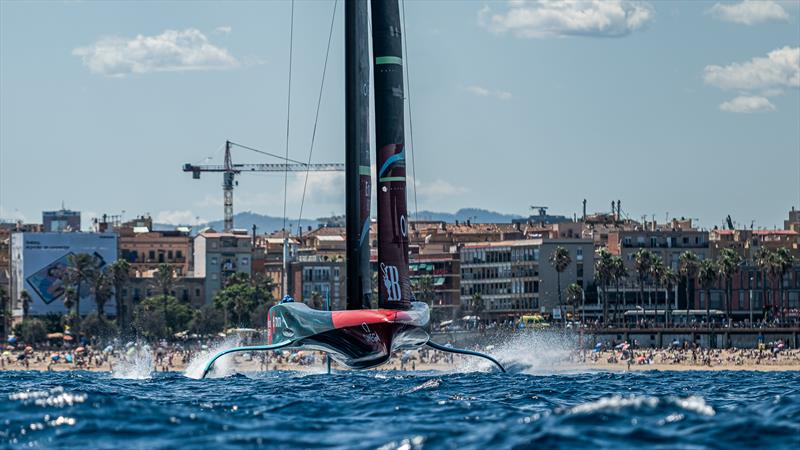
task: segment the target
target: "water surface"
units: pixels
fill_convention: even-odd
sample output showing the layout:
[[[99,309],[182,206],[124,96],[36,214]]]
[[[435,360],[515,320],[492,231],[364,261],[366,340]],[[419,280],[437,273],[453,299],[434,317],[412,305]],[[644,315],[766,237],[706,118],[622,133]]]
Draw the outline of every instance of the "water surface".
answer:
[[[104,373],[74,372],[46,373],[24,372],[0,372],[0,445],[4,448],[197,449],[284,448],[420,448],[634,448],[691,449],[714,448],[800,448],[800,372],[667,372],[593,373],[546,375],[471,373],[451,374],[371,371],[305,375],[292,372],[275,372],[202,380],[189,379],[178,373],[156,374],[151,379],[120,379]]]

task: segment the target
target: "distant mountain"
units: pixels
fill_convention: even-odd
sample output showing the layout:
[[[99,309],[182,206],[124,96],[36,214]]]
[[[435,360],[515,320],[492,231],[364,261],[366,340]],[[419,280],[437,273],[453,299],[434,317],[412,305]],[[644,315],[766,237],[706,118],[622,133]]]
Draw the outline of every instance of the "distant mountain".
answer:
[[[248,211],[235,214],[233,222],[235,228],[251,230],[254,223],[259,234],[269,233],[275,231],[280,231],[283,227],[283,218],[264,215]],[[210,227],[218,231],[223,230],[224,226],[223,220],[217,220],[202,224],[194,225],[192,229],[194,233],[206,227]],[[315,219],[304,219],[300,223],[304,229],[310,226],[313,228],[317,227],[320,222]],[[156,223],[152,226],[156,230],[170,230],[175,229],[175,225],[161,224]],[[297,228],[297,218],[289,219],[288,223],[295,231]]]
[[[463,208],[454,213],[450,213],[427,211],[419,211],[419,220],[443,221],[448,223],[472,221],[474,223],[509,223],[514,219],[522,218],[523,216],[512,214],[505,214],[477,208]],[[254,223],[257,227],[257,232],[261,234],[281,230],[283,226],[283,218],[264,215],[252,212],[242,212],[234,215],[234,228],[250,230]],[[304,229],[310,227],[314,228],[323,223],[328,223],[337,218],[321,218],[317,219],[305,219],[300,222]],[[219,230],[223,230],[223,220],[218,220],[202,224],[196,225],[192,227],[195,233],[202,228],[209,227]],[[174,230],[174,225],[156,223],[153,227],[157,230]],[[297,229],[296,218],[289,221],[295,231]],[[413,212],[409,214],[413,217]]]
[[[462,222],[469,220],[475,223],[509,223],[514,219],[522,218],[523,216],[512,214],[505,214],[478,208],[463,208],[454,213],[447,213],[427,211],[420,211],[418,215],[420,220],[444,221],[450,223],[457,221]],[[413,212],[409,214],[413,217]]]

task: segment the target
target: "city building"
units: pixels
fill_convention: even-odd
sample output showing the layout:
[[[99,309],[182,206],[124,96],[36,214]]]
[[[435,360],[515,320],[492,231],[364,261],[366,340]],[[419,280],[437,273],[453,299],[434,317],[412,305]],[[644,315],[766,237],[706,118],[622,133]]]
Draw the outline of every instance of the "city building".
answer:
[[[169,294],[177,299],[194,307],[199,307],[206,304],[205,287],[205,278],[181,276],[175,278],[173,286]],[[156,285],[152,272],[141,277],[131,278],[122,290],[120,298],[128,304],[135,305],[149,297],[162,294]]]
[[[62,209],[55,211],[44,211],[42,214],[42,224],[44,232],[56,232],[79,231],[81,230],[81,215],[79,211],[75,211],[67,210],[62,207]]]
[[[594,245],[591,240],[577,239],[558,240],[553,238],[520,240],[462,244],[460,248],[461,278],[461,303],[474,310],[472,302],[478,295],[482,299],[485,318],[496,320],[513,319],[526,313],[541,312],[558,316],[567,301],[563,293],[569,284],[576,283],[583,287],[593,284],[593,265]],[[559,303],[558,275],[547,260],[558,245],[567,248],[572,262],[560,276],[562,297]]]
[[[252,242],[251,237],[246,231],[218,232],[210,228],[202,230],[193,240],[193,257],[194,263],[193,278],[204,278],[205,294],[205,301],[208,303],[212,302],[215,296],[225,285],[226,279],[234,273],[245,273],[252,276]]]
[[[28,315],[64,314],[66,310],[62,302],[66,286],[65,279],[70,255],[87,254],[93,256],[97,269],[104,269],[117,259],[117,236],[113,233],[57,233],[50,232],[34,233],[16,232],[11,235],[11,306],[13,317],[18,318]],[[96,309],[89,289],[81,289],[80,314],[85,315]],[[111,315],[115,314],[113,301],[106,305],[105,313]],[[27,293],[30,302],[24,302],[23,292]]]
[[[152,231],[147,228],[136,227],[132,229],[120,229],[119,234],[119,245],[120,257],[130,263],[132,271],[137,277],[156,270],[162,264],[168,264],[172,266],[177,276],[183,276],[189,273],[192,246],[190,230],[184,227],[175,230],[165,231]]]

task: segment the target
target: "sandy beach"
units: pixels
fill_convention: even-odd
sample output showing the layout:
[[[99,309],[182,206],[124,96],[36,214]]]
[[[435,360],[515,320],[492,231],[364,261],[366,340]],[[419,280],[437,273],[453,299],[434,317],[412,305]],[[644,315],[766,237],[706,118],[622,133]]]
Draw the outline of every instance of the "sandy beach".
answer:
[[[534,373],[597,371],[643,371],[650,370],[673,371],[716,371],[725,370],[748,371],[800,371],[800,350],[785,350],[778,352],[751,349],[696,351],[661,349],[645,349],[631,352],[607,351],[566,352],[555,357],[551,354],[544,355],[536,364],[527,364],[523,361],[501,359],[523,372]],[[149,355],[118,352],[89,351],[79,353],[40,351],[28,352],[26,359],[17,359],[18,355],[8,354],[0,357],[0,370],[11,371],[29,370],[36,371],[59,371],[82,370],[110,372],[145,371],[191,372],[202,366],[207,358],[203,353],[190,351],[153,352]],[[279,355],[273,354],[238,355],[225,357],[224,366],[227,372],[256,372],[278,370],[321,372],[326,370],[325,355],[317,352],[301,351],[286,351]],[[424,350],[395,355],[390,361],[374,370],[407,370],[452,372],[477,367],[475,359]],[[336,370],[348,370],[334,361],[331,366]],[[532,354],[527,360],[536,361],[536,355]]]

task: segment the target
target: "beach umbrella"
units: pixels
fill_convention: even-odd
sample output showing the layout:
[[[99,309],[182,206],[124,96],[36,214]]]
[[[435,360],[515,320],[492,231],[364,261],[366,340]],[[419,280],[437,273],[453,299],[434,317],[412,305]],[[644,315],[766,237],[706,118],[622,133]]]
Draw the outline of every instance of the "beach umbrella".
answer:
[[[73,339],[74,338],[70,335],[64,335],[63,338],[64,341],[72,341]]]
[[[31,353],[33,352],[33,348],[30,346],[28,346],[24,349],[25,353]]]
[[[77,353],[82,353],[86,350],[85,349],[82,345],[81,347],[79,347],[74,351]]]
[[[56,353],[55,353],[51,355],[51,359],[54,361],[58,361],[60,359],[60,355]]]
[[[8,343],[13,344],[17,342],[17,337],[13,335],[10,335],[7,340]]]
[[[67,363],[72,363],[73,359],[73,356],[69,353],[65,355],[65,359]]]
[[[3,351],[2,355],[5,356],[10,356],[11,354],[11,352],[7,350],[5,351]]]
[[[16,348],[12,345],[9,344],[4,347],[8,350],[13,350]]]
[[[103,349],[104,354],[105,353],[109,353],[113,352],[113,347],[112,345],[108,345],[107,347]]]

